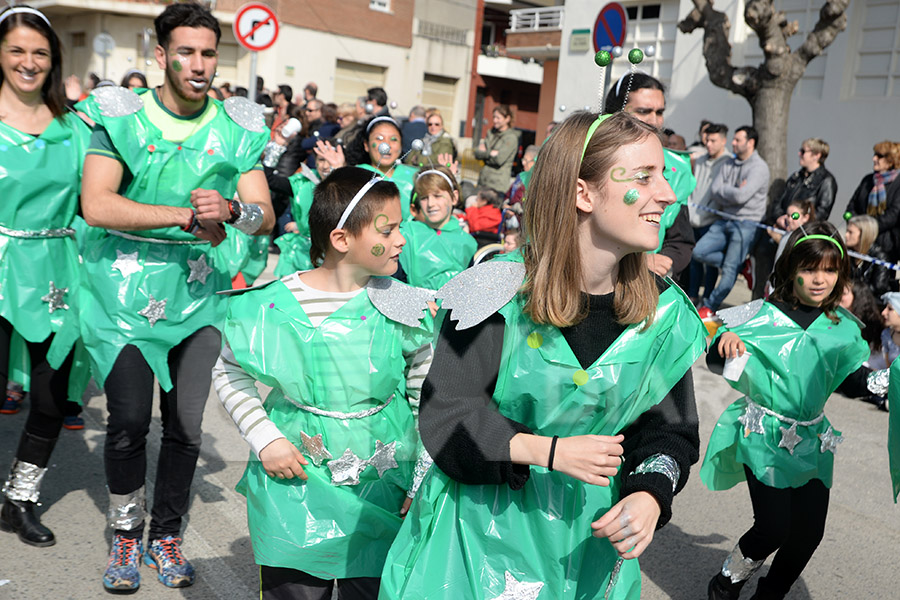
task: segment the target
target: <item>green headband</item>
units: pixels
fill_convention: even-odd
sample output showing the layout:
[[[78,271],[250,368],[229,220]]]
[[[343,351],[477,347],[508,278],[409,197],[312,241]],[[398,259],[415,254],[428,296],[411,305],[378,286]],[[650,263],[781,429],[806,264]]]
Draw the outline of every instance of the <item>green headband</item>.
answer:
[[[612,116],[612,114],[600,114],[597,118],[591,125],[587,133],[582,152],[581,161],[583,161],[589,143],[596,130],[602,122]]]
[[[822,234],[813,234],[802,237],[795,242],[794,247],[795,247],[802,242],[813,239],[818,239],[830,241],[836,245],[840,251],[842,259],[844,258],[844,252],[843,248],[839,242],[834,238],[830,236]]]

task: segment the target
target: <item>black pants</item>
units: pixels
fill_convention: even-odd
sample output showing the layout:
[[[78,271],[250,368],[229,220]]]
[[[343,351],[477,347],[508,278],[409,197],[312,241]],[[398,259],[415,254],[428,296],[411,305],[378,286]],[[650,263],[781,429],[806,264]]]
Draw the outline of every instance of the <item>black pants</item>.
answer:
[[[815,479],[798,488],[777,489],[763,484],[755,478],[749,468],[744,466],[754,514],[754,526],[740,538],[740,548],[744,556],[753,560],[761,560],[777,550],[771,566],[765,577],[760,581],[760,585],[782,597],[786,594],[804,569],[823,537],[828,507],[830,491],[821,480]]]
[[[174,386],[170,392],[160,391],[160,405],[163,434],[158,462],[149,534],[149,540],[180,534],[182,517],[187,513],[190,497],[190,488],[200,450],[202,416],[211,385],[211,371],[219,352],[221,340],[220,332],[212,327],[205,327],[191,335],[169,352],[169,366]],[[131,494],[146,483],[146,437],[150,429],[154,381],[153,372],[137,348],[128,344],[119,355],[105,383],[109,416],[104,453],[107,482],[111,494]]]
[[[69,376],[72,365],[72,352],[56,371],[48,364],[46,356],[53,339],[52,335],[46,340],[39,343],[26,342],[31,362],[31,376],[30,407],[23,434],[16,455],[17,459],[46,468],[50,456],[44,450],[26,442],[26,434],[49,440],[55,440],[59,435],[68,404],[67,400]],[[0,317],[0,389],[5,395],[9,372],[9,351],[13,328],[12,324]]]
[[[298,570],[260,565],[260,588],[262,600],[331,600],[335,580],[326,580],[320,579]],[[337,581],[338,595],[339,600],[377,600],[380,584],[380,578],[350,578]]]

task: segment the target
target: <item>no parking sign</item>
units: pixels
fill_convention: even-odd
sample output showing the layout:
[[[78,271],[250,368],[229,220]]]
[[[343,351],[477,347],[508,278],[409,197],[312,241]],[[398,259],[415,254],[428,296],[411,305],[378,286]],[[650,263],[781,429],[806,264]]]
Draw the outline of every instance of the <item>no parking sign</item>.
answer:
[[[622,47],[625,41],[626,35],[627,18],[626,13],[621,4],[614,2],[604,6],[600,11],[595,22],[593,35],[594,51],[604,50],[608,51],[617,46]]]
[[[279,30],[279,24],[275,14],[271,8],[265,5],[256,3],[251,3],[243,6],[237,11],[233,25],[233,32],[238,42],[247,49],[251,51],[261,51],[269,48],[275,43]]]

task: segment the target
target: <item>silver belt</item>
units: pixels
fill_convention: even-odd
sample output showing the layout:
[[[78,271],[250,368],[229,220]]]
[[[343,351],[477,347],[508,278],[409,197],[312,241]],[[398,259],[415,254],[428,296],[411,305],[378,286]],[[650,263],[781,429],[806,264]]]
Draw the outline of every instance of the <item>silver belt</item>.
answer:
[[[151,243],[174,245],[192,245],[209,244],[209,242],[205,240],[174,240],[133,235],[119,230],[107,229],[108,233],[115,236],[133,241]]]
[[[362,419],[376,414],[381,411],[391,403],[394,398],[393,394],[382,404],[366,410],[351,412],[345,412],[325,410],[297,402],[289,398],[287,399],[298,408],[304,411],[312,413],[321,416],[338,419]]]
[[[59,238],[70,237],[74,238],[76,231],[71,228],[64,228],[33,230],[24,230],[10,229],[0,224],[0,234],[10,237],[31,239],[46,238]]]

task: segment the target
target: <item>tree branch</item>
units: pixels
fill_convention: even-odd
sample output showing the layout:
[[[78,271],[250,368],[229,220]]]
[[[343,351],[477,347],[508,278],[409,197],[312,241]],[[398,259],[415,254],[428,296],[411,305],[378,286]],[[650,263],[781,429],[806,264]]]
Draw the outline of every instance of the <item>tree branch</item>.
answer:
[[[752,67],[735,68],[731,63],[732,47],[729,40],[730,23],[726,14],[713,8],[713,0],[692,0],[695,8],[677,25],[683,33],[690,33],[699,28],[704,29],[703,52],[711,82],[715,85],[741,95],[749,99],[755,95],[759,87],[759,71]]]
[[[821,55],[834,40],[838,34],[846,28],[847,22],[846,10],[849,6],[850,0],[827,0],[820,10],[819,19],[815,26],[801,46],[794,54],[801,61],[804,68],[815,57]]]

